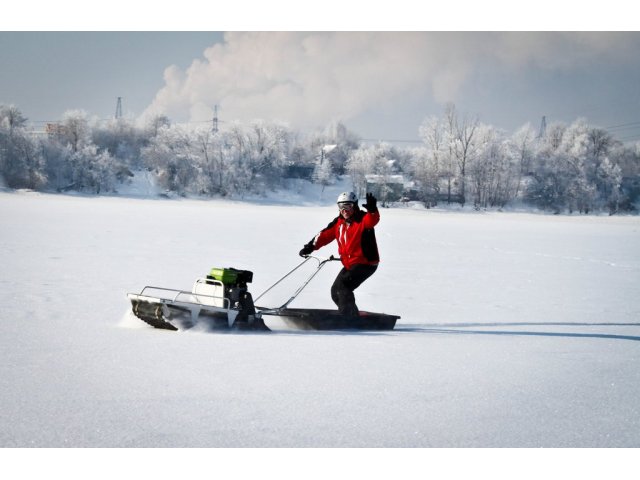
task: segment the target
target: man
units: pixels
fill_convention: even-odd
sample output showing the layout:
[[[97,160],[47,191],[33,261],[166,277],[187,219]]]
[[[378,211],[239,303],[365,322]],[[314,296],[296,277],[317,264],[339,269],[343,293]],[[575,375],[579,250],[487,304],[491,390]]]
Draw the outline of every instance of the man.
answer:
[[[376,198],[370,193],[366,194],[365,212],[359,208],[357,195],[352,192],[344,192],[339,195],[337,201],[340,214],[300,250],[300,256],[307,256],[336,239],[338,246],[338,251],[343,267],[337,276],[331,288],[331,296],[339,311],[344,315],[352,317],[357,317],[359,313],[353,291],[375,272],[380,261],[374,229],[380,218]]]

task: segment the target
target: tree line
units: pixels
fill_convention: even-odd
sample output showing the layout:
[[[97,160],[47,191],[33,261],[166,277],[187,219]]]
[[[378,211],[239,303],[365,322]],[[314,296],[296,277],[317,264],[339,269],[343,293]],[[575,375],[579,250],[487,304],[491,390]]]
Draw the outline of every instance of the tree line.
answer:
[[[443,203],[469,204],[478,208],[503,207],[518,202],[555,213],[607,211],[611,213],[636,210],[640,196],[640,144],[626,146],[604,129],[592,126],[579,118],[571,124],[553,123],[543,132],[537,132],[528,124],[511,134],[459,113],[451,103],[441,115],[426,118],[418,129],[423,144],[417,147],[399,147],[386,143],[366,144],[339,122],[333,122],[322,131],[305,135],[281,124],[257,121],[246,124],[234,123],[215,133],[210,126],[192,127],[172,123],[166,116],[158,115],[142,126],[122,117],[105,122],[92,121],[84,111],[67,111],[60,122],[49,124],[44,135],[33,135],[22,112],[15,106],[0,105],[0,176],[7,187],[61,192],[71,190],[97,194],[113,192],[135,172],[145,169],[153,174],[161,187],[174,194],[241,198],[248,194],[261,194],[286,187],[286,178],[301,177],[322,185],[330,185],[341,175],[349,175],[357,192],[363,195],[375,177],[383,201],[394,200],[389,193],[399,177],[404,179],[404,200],[422,201],[428,208]]]

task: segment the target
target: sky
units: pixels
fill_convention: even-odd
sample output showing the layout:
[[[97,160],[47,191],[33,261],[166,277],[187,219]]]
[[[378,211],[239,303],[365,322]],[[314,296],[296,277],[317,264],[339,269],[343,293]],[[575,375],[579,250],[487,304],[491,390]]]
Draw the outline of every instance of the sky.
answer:
[[[362,139],[412,143],[419,139],[419,125],[429,116],[442,114],[447,103],[453,102],[460,114],[511,132],[528,123],[539,129],[543,115],[548,125],[556,121],[568,123],[582,117],[595,126],[606,128],[622,140],[640,140],[640,33],[615,31],[437,31],[368,29],[364,30],[265,29],[259,24],[253,29],[202,31],[116,31],[85,31],[72,22],[68,31],[52,30],[26,21],[24,32],[5,27],[0,33],[0,103],[16,105],[34,125],[61,118],[66,110],[81,109],[98,118],[113,118],[119,96],[124,116],[139,119],[155,113],[166,114],[173,122],[210,123],[217,104],[220,126],[236,121],[246,122],[258,119],[281,122],[303,132],[323,128],[332,121],[341,121]]]

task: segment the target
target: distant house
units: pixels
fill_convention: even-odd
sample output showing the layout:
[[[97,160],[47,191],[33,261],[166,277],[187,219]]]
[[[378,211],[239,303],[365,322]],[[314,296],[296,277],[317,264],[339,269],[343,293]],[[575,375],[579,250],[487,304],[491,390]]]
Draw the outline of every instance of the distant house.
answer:
[[[304,165],[294,164],[286,167],[284,174],[285,178],[289,178],[311,180],[312,178],[315,166],[313,165]]]
[[[59,123],[45,123],[45,132],[50,138],[55,137],[59,137],[65,135],[66,131],[65,126]]]
[[[366,175],[366,191],[374,194],[377,198],[383,202],[392,202],[401,201],[404,195],[405,191],[409,189],[410,185],[405,180],[402,175],[371,175]]]

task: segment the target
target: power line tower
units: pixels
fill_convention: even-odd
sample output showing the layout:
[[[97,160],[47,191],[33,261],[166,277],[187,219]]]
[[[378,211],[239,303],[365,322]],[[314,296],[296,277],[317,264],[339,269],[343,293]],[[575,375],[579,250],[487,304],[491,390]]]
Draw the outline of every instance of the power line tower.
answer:
[[[538,138],[542,138],[545,136],[546,132],[546,116],[543,116],[541,122]]]
[[[117,97],[117,103],[115,115],[115,118],[118,119],[122,118],[122,97]]]
[[[219,129],[218,128],[218,105],[214,105],[214,115],[212,121],[212,131],[214,134],[218,133]]]

